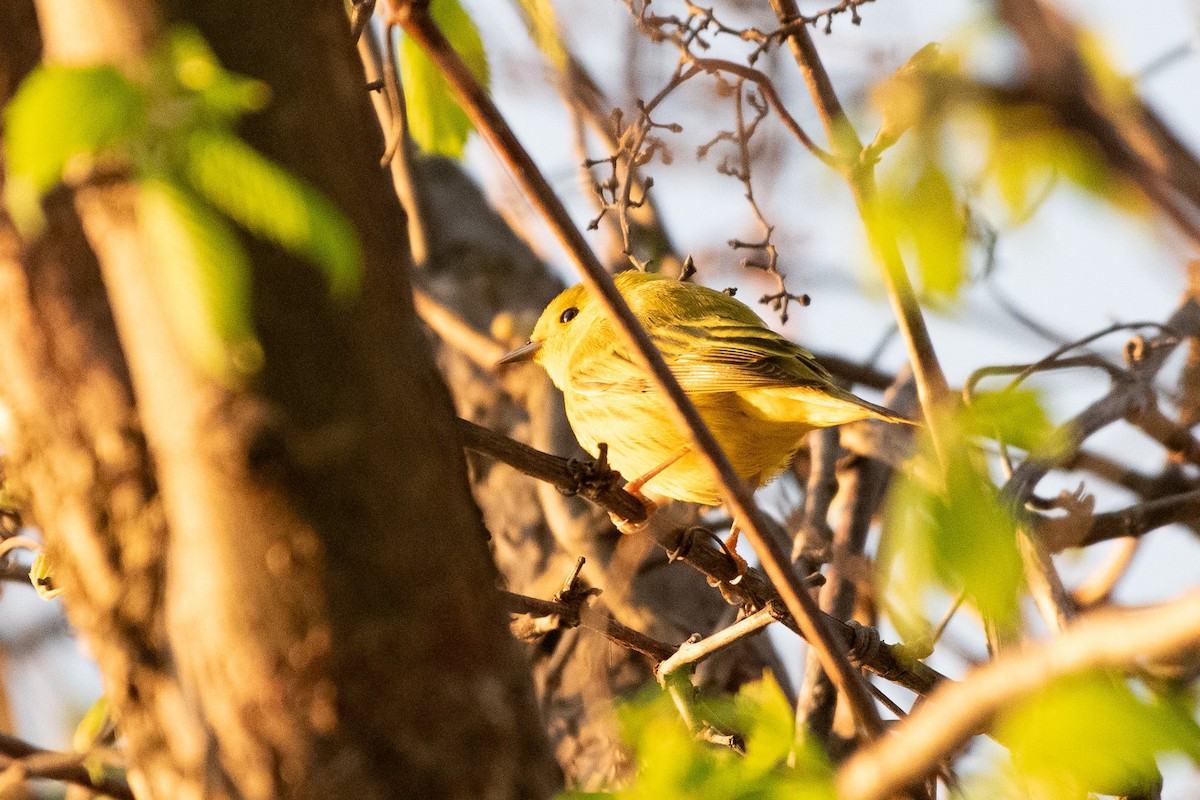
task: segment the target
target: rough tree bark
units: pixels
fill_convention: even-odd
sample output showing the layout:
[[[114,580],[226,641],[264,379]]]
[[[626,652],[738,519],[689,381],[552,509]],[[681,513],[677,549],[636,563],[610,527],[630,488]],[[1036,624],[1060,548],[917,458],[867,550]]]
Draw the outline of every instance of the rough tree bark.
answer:
[[[105,184],[49,200],[50,233],[37,243],[20,243],[6,222],[0,229],[0,387],[9,415],[10,476],[46,535],[71,616],[92,647],[130,749],[132,782],[140,797],[544,797],[557,781],[537,720],[526,666],[503,628],[480,514],[471,499],[447,395],[432,363],[409,301],[403,215],[375,162],[378,134],[342,8],[336,3],[235,4],[212,1],[160,7],[149,0],[45,0],[37,7],[48,61],[136,63],[170,20],[195,23],[229,68],[265,80],[273,90],[273,106],[245,126],[250,142],[324,191],[348,216],[362,240],[367,266],[361,296],[349,310],[335,306],[313,268],[259,242],[246,241],[254,260],[256,325],[266,353],[266,367],[254,389],[231,392],[192,371],[170,336],[134,227],[131,186]],[[17,31],[27,45],[37,32]]]

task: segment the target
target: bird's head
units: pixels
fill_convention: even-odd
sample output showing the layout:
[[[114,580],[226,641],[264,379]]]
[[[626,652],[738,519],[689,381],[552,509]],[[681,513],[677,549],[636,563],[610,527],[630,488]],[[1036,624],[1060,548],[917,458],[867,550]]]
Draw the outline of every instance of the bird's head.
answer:
[[[499,360],[498,364],[506,364],[528,361],[535,361],[544,367],[556,385],[561,387],[566,383],[571,354],[586,334],[590,318],[596,313],[595,303],[581,284],[563,291],[545,308],[534,327],[529,342],[507,354]]]

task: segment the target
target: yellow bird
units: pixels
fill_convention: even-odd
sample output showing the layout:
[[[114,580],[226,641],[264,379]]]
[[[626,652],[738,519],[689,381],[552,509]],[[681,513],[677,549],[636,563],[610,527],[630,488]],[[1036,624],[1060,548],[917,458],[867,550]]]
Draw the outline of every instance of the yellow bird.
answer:
[[[910,420],[841,389],[810,353],[769,328],[749,307],[725,293],[655,274],[629,271],[615,275],[616,286],[663,356],[667,364],[729,458],[736,472],[755,489],[772,479],[785,468],[810,430],[871,418],[911,424]],[[609,463],[649,496],[716,505],[721,499],[712,470],[691,447],[658,393],[602,309],[581,284],[563,291],[543,311],[528,343],[503,357],[500,364],[531,360],[541,364],[564,395],[567,417],[582,448],[598,457],[600,443],[607,443]]]

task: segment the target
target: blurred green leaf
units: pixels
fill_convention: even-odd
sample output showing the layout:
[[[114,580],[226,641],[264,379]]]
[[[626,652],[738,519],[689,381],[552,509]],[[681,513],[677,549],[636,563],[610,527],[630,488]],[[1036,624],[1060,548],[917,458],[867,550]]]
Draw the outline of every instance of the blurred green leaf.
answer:
[[[724,730],[740,732],[746,743],[746,755],[698,741],[685,727],[672,700],[660,691],[617,709],[625,741],[635,750],[638,767],[635,783],[612,793],[617,800],[658,800],[677,797],[718,798],[725,800],[833,800],[832,768],[815,744],[797,752],[794,767],[786,764],[794,748],[794,722],[790,707],[778,684],[769,676],[759,683],[745,685],[734,699],[698,700],[695,708],[702,711],[704,719]],[[584,797],[588,795],[568,794],[564,798]]]
[[[921,449],[910,468],[900,471],[889,495],[885,521],[885,537],[879,560],[880,579],[885,588],[894,622],[908,640],[920,639],[925,632],[923,607],[932,590],[939,589],[954,594],[964,591],[984,615],[1001,626],[1011,626],[1017,620],[1019,595],[1023,585],[1022,563],[1016,541],[1015,524],[1000,500],[998,491],[988,475],[986,462],[973,443],[969,412],[961,412],[944,418],[939,425],[948,444],[939,461],[927,432],[922,434]]]
[[[183,187],[164,180],[151,179],[140,182],[137,208],[140,233],[158,265],[154,278],[173,330],[185,352],[201,370],[228,385],[238,385],[261,368],[263,353],[254,333],[251,306],[251,274],[249,258],[229,223],[205,203]]]
[[[404,92],[410,133],[423,151],[460,159],[469,134],[473,127],[466,114],[459,105],[449,84],[418,44],[409,37],[402,39],[399,57],[400,74]],[[477,28],[457,0],[433,0],[430,6],[431,16],[479,81],[486,87],[488,83],[488,69],[486,55]]]
[[[876,234],[892,238],[913,249],[923,288],[929,293],[940,298],[953,298],[966,279],[966,226],[962,211],[947,176],[933,158],[935,145],[921,137],[922,141],[914,144],[913,151],[900,156],[882,179],[875,208],[868,215],[868,222],[876,227]]]
[[[106,695],[102,695],[88,710],[84,715],[75,730],[72,737],[72,749],[77,752],[87,752],[96,746],[109,727],[111,715],[110,705]]]
[[[950,297],[956,295],[966,276],[966,229],[958,203],[945,173],[930,163],[919,175],[908,194],[908,201],[900,205],[907,212],[902,216],[915,250],[923,286],[926,290],[935,294]]]
[[[325,274],[333,297],[347,300],[358,292],[362,274],[362,254],[357,236],[347,219],[321,194],[285,170],[271,162],[231,133],[215,130],[197,130],[189,136],[185,156],[185,169],[189,182],[207,200],[249,231],[309,260]]]
[[[362,277],[362,251],[357,235],[344,215],[324,195],[243,143],[231,130],[240,115],[264,106],[270,97],[265,83],[226,71],[196,29],[176,26],[140,71],[146,86],[129,81],[113,67],[46,67],[33,71],[5,111],[7,176],[4,198],[16,223],[28,234],[40,223],[40,196],[58,181],[75,160],[87,165],[102,157],[120,156],[139,184],[138,209],[140,231],[158,266],[156,281],[180,345],[202,370],[229,384],[237,384],[260,368],[263,356],[251,322],[251,265],[239,239],[225,215],[253,233],[311,261],[325,275],[333,296],[344,301],[356,296]]]
[[[952,68],[938,43],[928,43],[919,50],[902,66],[872,90],[871,99],[881,118],[881,125],[872,146],[876,154],[894,145],[908,129],[937,121],[932,107],[934,98],[928,80],[932,74]]]
[[[146,108],[146,93],[113,67],[101,66],[82,68],[59,66],[42,66],[34,70],[21,84],[5,112],[5,129],[6,168],[10,176],[21,176],[30,181],[39,192],[47,190],[60,180],[69,160],[78,156],[88,157],[125,139],[142,121]]]
[[[552,0],[519,0],[521,7],[527,15],[533,41],[557,69],[565,71],[567,64],[567,53],[561,37]]]
[[[1006,443],[1040,455],[1049,455],[1061,451],[1067,444],[1064,432],[1051,421],[1043,409],[1036,392],[1028,390],[1015,390],[998,392],[977,392],[962,413],[963,422],[968,434],[1000,439]]]
[[[226,71],[198,30],[189,26],[176,26],[169,31],[165,50],[174,78],[182,88],[198,95],[206,111],[231,120],[235,119],[245,113],[262,110],[270,101],[269,87],[263,82]]]
[[[1156,754],[1177,751],[1200,761],[1200,727],[1184,704],[1155,699],[1141,699],[1125,681],[1113,675],[1097,672],[1057,680],[1007,711],[996,726],[996,738],[1012,750],[1014,767],[1047,797],[1061,797],[1090,791],[1116,795],[1128,794],[1151,785],[1157,777]]]
[[[148,97],[143,89],[109,66],[84,67],[39,66],[26,77],[5,110],[4,154],[7,172],[5,202],[15,222],[25,231],[36,228],[40,219],[39,197],[62,180],[65,171],[76,162],[86,169],[105,151],[123,144],[144,122]]]
[[[991,129],[988,171],[1006,205],[1017,219],[1029,217],[1033,203],[1045,195],[1047,187],[1059,178],[1064,178],[1089,193],[1129,210],[1138,210],[1144,205],[1132,188],[1109,169],[1095,145],[1077,135],[1065,130],[1043,110],[1038,108],[1005,106],[984,109]]]

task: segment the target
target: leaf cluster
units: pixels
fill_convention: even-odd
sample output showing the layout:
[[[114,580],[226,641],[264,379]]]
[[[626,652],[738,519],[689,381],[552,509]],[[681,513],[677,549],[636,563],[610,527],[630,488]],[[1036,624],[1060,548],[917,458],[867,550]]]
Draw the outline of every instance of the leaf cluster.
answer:
[[[264,357],[252,324],[252,266],[238,227],[304,258],[324,273],[334,298],[347,301],[356,293],[363,265],[359,242],[347,219],[323,194],[247,145],[233,130],[242,115],[262,110],[271,97],[265,83],[226,71],[195,29],[177,28],[129,74],[107,65],[80,67],[43,64],[26,78],[5,111],[7,179],[4,200],[13,219],[27,237],[39,235],[43,224],[39,198],[59,183],[84,184],[109,171],[135,179],[139,231],[157,269],[152,277],[180,345],[200,369],[225,383],[236,384],[257,373]]]

